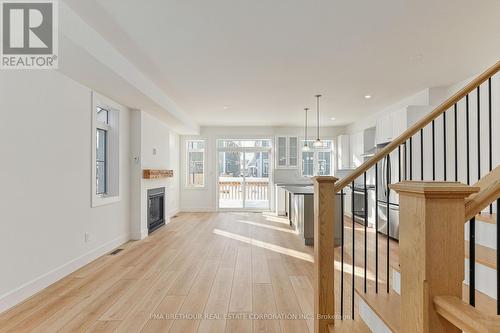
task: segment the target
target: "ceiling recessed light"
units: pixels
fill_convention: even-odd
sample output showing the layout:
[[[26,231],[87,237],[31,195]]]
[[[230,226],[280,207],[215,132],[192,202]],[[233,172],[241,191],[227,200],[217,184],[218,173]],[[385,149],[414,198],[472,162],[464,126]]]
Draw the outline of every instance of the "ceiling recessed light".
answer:
[[[230,108],[227,106],[223,106],[224,111],[225,110],[228,110]]]
[[[335,117],[331,117],[331,118],[329,119],[333,121],[337,119]]]
[[[370,99],[373,97],[370,95],[365,95],[364,98],[366,99]]]

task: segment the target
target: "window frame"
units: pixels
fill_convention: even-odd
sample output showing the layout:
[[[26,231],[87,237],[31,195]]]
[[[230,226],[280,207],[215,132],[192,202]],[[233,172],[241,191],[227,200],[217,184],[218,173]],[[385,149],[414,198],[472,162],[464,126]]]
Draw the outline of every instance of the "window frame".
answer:
[[[313,176],[304,175],[303,153],[306,153],[300,148],[304,146],[305,139],[301,138],[299,141],[299,145],[300,157],[299,161],[300,167],[300,176],[306,178],[311,178],[319,175],[319,168],[320,170],[319,161],[319,154],[323,152],[330,152],[330,172],[328,176],[334,176],[335,170],[335,163],[334,159],[335,153],[335,139],[323,139],[323,141],[328,141],[332,144],[330,148],[322,148],[324,147],[317,148],[312,146],[313,140],[308,140],[310,149],[309,153],[313,153]]]
[[[120,171],[120,149],[121,145],[120,114],[122,111],[126,111],[126,108],[109,99],[92,91],[91,100],[91,116],[92,132],[91,146],[92,150],[91,167],[91,207],[97,207],[118,202],[121,200],[120,184],[122,179]],[[103,130],[107,132],[106,149],[106,193],[97,193],[97,130]],[[103,109],[107,111],[107,123],[102,122],[97,120],[97,112],[98,108]]]
[[[186,139],[185,142],[185,189],[207,189],[206,175],[206,167],[207,163],[206,159],[207,155],[207,139]],[[190,183],[190,165],[191,167],[190,153],[202,153],[203,159],[203,172],[202,176],[203,184],[201,185],[195,185]],[[193,149],[189,148],[191,142],[204,142],[204,148],[199,148]]]
[[[109,130],[110,130],[109,126],[105,124],[100,122],[96,122],[96,138],[98,132],[101,131],[104,133],[104,160],[99,160],[97,156],[97,137],[96,140],[96,166],[95,164],[96,170],[96,182],[97,180],[97,166],[99,162],[104,163],[104,192],[99,192],[99,189],[96,183],[96,195],[102,196],[106,196],[108,194],[109,186],[109,176],[108,178],[109,170]]]

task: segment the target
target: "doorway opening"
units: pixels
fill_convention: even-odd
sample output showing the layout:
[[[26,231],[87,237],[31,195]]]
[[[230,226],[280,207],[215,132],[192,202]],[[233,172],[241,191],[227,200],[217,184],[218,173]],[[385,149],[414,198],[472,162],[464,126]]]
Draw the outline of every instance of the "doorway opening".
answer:
[[[219,209],[242,210],[257,210],[261,211],[270,209],[270,201],[271,189],[270,184],[271,162],[271,140],[267,139],[222,139],[217,142],[218,152],[218,180],[217,178],[218,205]]]

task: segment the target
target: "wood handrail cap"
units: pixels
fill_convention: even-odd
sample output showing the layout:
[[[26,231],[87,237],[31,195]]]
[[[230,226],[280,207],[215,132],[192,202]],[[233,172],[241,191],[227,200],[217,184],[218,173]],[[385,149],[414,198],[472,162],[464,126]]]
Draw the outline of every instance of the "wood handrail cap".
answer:
[[[400,194],[404,194],[412,196],[438,197],[443,198],[465,198],[474,193],[479,192],[480,188],[471,186],[458,182],[428,181],[403,181],[396,184],[389,185],[390,188]]]
[[[331,176],[316,176],[312,179],[316,182],[321,183],[326,182],[330,182],[335,183],[338,179],[338,178]]]

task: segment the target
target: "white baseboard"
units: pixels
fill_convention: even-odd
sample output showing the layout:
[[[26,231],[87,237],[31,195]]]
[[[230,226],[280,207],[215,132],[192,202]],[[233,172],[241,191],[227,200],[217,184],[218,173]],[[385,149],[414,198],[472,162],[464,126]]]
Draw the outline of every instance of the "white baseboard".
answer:
[[[130,236],[129,239],[132,240],[141,240],[147,237],[148,237],[148,231],[147,229],[143,229],[139,232],[130,232]]]
[[[211,207],[204,208],[200,207],[196,207],[194,208],[182,208],[180,211],[188,213],[205,212],[216,212],[216,209],[215,209]]]
[[[171,218],[179,213],[180,213],[180,209],[176,208],[177,209],[170,210],[168,214],[169,218]]]
[[[0,313],[1,313],[18,304],[59,280],[103,255],[128,241],[130,236],[128,234],[119,237],[59,267],[54,269],[6,294],[0,296]]]

